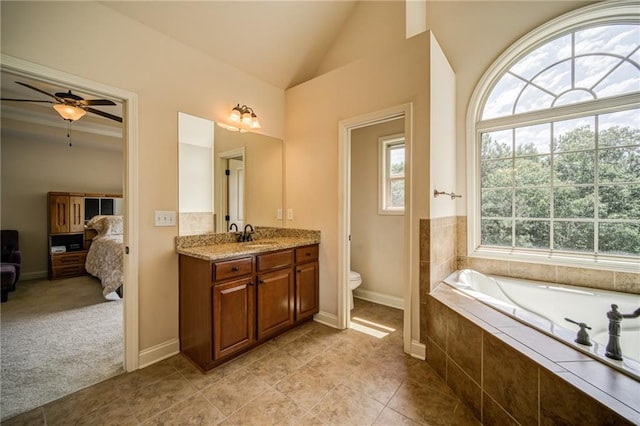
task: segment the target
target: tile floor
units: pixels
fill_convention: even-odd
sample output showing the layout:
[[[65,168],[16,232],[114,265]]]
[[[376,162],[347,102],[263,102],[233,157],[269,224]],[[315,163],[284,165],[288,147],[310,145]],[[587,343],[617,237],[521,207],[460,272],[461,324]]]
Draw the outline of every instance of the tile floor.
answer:
[[[356,299],[356,306],[352,313],[352,320],[357,329],[340,331],[314,322],[306,323],[205,374],[180,355],[131,373],[121,375],[5,421],[3,425],[180,425],[188,424],[217,425],[479,425],[472,415],[427,363],[404,354],[402,350],[402,311]],[[377,336],[362,332],[367,329]]]

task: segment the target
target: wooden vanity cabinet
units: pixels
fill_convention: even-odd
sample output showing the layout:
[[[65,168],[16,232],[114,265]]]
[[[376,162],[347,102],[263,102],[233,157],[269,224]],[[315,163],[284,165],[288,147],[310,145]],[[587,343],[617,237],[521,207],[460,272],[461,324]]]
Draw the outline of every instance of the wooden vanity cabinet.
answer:
[[[293,271],[294,255],[293,250],[287,250],[257,256],[257,268],[259,272],[257,278],[257,340],[263,340],[288,328],[294,324],[294,314],[295,292]],[[270,272],[260,272],[261,271],[272,271]]]
[[[179,255],[180,282],[179,286],[180,330],[180,350],[204,370],[208,370],[312,317],[318,310],[318,244],[299,248],[282,250],[255,255],[250,255],[213,262],[185,255]]]
[[[213,285],[212,307],[213,317],[213,360],[221,359],[252,346],[255,340],[254,326],[255,322],[255,295],[253,277],[250,277]]]
[[[295,250],[296,266],[295,286],[296,298],[296,302],[295,321],[301,321],[310,317],[319,312],[319,275],[318,252],[318,245],[312,245],[299,248]]]

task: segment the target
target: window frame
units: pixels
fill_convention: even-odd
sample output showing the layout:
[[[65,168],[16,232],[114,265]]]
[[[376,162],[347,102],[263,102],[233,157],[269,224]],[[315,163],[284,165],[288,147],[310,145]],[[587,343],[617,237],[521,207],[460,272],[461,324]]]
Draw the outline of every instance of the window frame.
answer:
[[[405,210],[404,203],[402,207],[392,207],[388,205],[391,195],[391,181],[401,181],[406,182],[406,152],[405,137],[402,133],[378,137],[378,215],[403,215]],[[400,145],[405,151],[405,173],[400,177],[393,177],[389,176],[390,164],[390,157],[389,153],[391,149],[397,149]],[[405,197],[406,195],[406,187],[405,189]]]
[[[595,26],[613,23],[627,23],[638,24],[640,19],[637,9],[637,3],[632,0],[623,0],[616,2],[606,2],[594,4],[568,13],[550,21],[527,34],[509,47],[487,70],[476,87],[470,100],[467,112],[467,226],[467,256],[489,259],[542,263],[554,265],[605,269],[619,271],[640,272],[639,257],[633,256],[622,256],[572,252],[560,252],[543,249],[530,249],[510,247],[489,247],[480,245],[481,219],[481,191],[480,170],[481,160],[479,139],[482,133],[600,114],[619,111],[640,106],[637,93],[600,99],[584,103],[568,105],[484,120],[481,119],[483,108],[494,85],[516,62],[534,50],[552,40],[587,26]]]

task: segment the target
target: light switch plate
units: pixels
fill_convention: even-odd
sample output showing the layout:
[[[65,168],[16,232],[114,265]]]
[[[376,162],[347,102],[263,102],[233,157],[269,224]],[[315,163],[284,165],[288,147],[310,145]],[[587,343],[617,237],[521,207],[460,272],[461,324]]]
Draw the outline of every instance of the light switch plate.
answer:
[[[166,227],[175,226],[176,222],[176,211],[162,211],[156,210],[154,215],[155,219],[155,226],[162,227]]]
[[[287,209],[287,220],[293,220],[294,216],[293,211],[293,209]]]
[[[277,209],[277,220],[282,220],[283,218],[283,210],[281,209]]]

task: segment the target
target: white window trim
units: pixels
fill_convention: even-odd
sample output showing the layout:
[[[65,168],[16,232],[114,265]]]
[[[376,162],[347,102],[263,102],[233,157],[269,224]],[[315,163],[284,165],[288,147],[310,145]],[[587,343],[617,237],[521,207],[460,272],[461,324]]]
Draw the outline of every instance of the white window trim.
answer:
[[[387,147],[391,145],[405,144],[405,138],[403,133],[380,137],[378,140],[378,215],[404,215],[404,207],[398,208],[387,207],[387,198],[388,194],[387,187],[387,165],[388,161],[387,154]],[[405,172],[405,178],[402,179],[406,181],[406,169]]]
[[[528,251],[523,249],[480,247],[480,182],[477,178],[480,165],[479,150],[476,143],[480,128],[476,125],[481,121],[482,108],[488,95],[491,84],[525,54],[561,35],[572,31],[586,24],[602,24],[613,21],[638,23],[638,10],[640,2],[636,0],[617,0],[598,3],[567,13],[544,24],[527,34],[510,46],[488,69],[480,80],[471,97],[467,113],[466,135],[467,149],[467,237],[468,257],[547,264],[553,265],[630,272],[640,272],[640,266],[636,258],[602,255]],[[498,119],[493,123],[485,123],[486,127],[500,128]],[[575,109],[576,116],[581,113],[579,105]],[[637,103],[637,97],[628,103]],[[572,106],[561,107],[570,110]],[[531,115],[545,113],[535,112]]]

